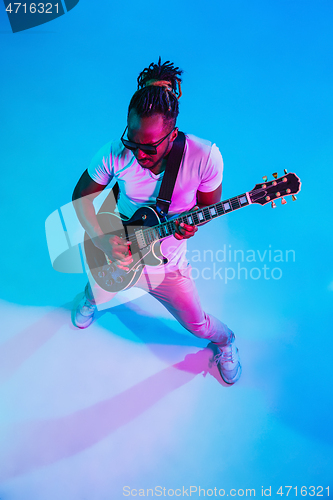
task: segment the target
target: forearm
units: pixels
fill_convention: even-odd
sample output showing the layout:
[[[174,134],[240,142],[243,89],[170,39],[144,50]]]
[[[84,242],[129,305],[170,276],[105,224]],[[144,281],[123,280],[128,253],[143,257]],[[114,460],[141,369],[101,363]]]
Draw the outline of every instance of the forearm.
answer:
[[[222,193],[222,183],[218,188],[211,192],[203,192],[197,191],[197,202],[196,204],[198,207],[200,209],[219,203],[221,199]],[[205,225],[208,221],[204,222],[201,222],[200,225]]]
[[[74,192],[73,199],[73,203],[76,213],[81,224],[86,231],[95,246],[105,253],[107,257],[116,262],[118,267],[127,271],[129,270],[129,266],[133,261],[132,255],[129,251],[130,242],[123,239],[116,235],[104,234],[99,225],[92,199],[88,196],[82,197],[76,197]]]
[[[73,200],[73,205],[76,212],[78,218],[81,224],[91,239],[95,238],[104,234],[102,230],[99,225],[96,214],[95,208],[91,199],[87,196]]]

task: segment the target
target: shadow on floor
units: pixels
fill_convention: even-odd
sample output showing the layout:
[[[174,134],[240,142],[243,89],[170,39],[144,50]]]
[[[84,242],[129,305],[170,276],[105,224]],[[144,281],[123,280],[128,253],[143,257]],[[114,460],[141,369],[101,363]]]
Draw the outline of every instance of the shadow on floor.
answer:
[[[209,373],[222,385],[228,385],[223,383],[216,367],[211,361],[215,353],[212,344],[196,353],[186,355],[183,361],[170,366],[140,382],[120,394],[84,409],[61,418],[20,423],[12,426],[6,437],[6,443],[1,447],[0,461],[3,465],[0,473],[0,477],[2,481],[31,471],[35,469],[75,455],[92,446],[108,436],[119,428],[129,423],[173,391],[186,384],[199,374],[205,375]]]

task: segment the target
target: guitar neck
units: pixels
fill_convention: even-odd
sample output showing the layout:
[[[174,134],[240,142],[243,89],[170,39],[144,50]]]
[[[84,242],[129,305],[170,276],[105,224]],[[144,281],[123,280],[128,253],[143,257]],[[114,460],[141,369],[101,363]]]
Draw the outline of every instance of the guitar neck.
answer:
[[[248,192],[240,195],[208,206],[197,210],[184,213],[173,220],[171,219],[156,226],[144,228],[142,231],[145,240],[148,244],[165,238],[175,233],[175,219],[180,223],[199,226],[221,216],[251,204],[251,201]]]

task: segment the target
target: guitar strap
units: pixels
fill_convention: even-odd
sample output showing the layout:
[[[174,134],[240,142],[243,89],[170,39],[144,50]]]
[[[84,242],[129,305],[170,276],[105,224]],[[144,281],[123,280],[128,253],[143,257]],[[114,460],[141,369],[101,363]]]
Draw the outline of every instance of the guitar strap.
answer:
[[[179,131],[177,137],[174,142],[171,150],[168,156],[167,163],[159,193],[156,199],[156,209],[160,217],[164,221],[168,212],[176,180],[185,148],[185,134]]]

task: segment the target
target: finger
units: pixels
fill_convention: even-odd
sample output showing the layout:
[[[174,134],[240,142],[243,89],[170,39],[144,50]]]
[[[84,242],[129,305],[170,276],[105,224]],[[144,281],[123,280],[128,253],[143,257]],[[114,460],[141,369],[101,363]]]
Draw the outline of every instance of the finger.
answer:
[[[174,234],[182,237],[185,233],[183,230],[180,229],[182,228],[178,228],[176,229]]]
[[[175,221],[175,231],[174,235],[177,240],[186,239],[192,237],[198,229],[197,226],[193,225],[189,225],[184,223],[179,223],[179,221]]]
[[[129,261],[125,261],[118,259],[117,260],[117,266],[122,268],[126,268],[127,269],[132,266],[133,262],[133,260]]]
[[[111,236],[110,241],[112,241],[113,244],[117,245],[124,244],[124,240],[121,240],[123,239],[116,235],[115,236]]]
[[[117,267],[126,271],[128,271],[130,269],[132,262],[133,264],[133,259],[129,261],[117,260],[116,263]]]
[[[118,237],[120,236],[115,235],[112,239],[114,244],[119,245],[125,246],[128,247],[132,242],[125,239]]]
[[[184,239],[190,238],[190,237],[194,236],[194,235],[196,231],[195,229],[191,230],[188,231],[184,230],[183,230],[181,234],[181,237]]]
[[[180,225],[179,221],[175,221],[175,229],[179,234],[180,230]]]
[[[123,263],[129,263],[133,262],[133,257],[130,255],[123,256],[123,254],[121,259]]]
[[[183,239],[188,238],[194,235],[194,232],[184,231],[186,230],[181,230],[178,232],[177,230],[174,234],[175,238],[179,240]]]
[[[117,267],[125,271],[129,271],[130,268],[128,266],[124,266],[124,265],[120,263],[116,265],[118,266]]]
[[[120,261],[129,263],[133,261],[133,257],[130,255],[126,255],[123,253],[116,251],[114,251],[113,254],[115,259],[119,260]]]
[[[194,234],[189,234],[179,235],[178,233],[174,233],[176,234],[174,235],[177,240],[180,240],[187,239],[191,238]]]
[[[187,230],[186,229],[182,227],[178,227],[178,230],[176,231],[178,235],[182,236],[182,237],[187,234]]]
[[[194,232],[197,231],[197,227],[194,225],[190,225],[182,223],[181,222],[180,227],[186,231]]]
[[[116,252],[120,254],[127,255],[128,255],[129,251],[129,247],[124,245],[116,245],[114,248],[114,252]]]

